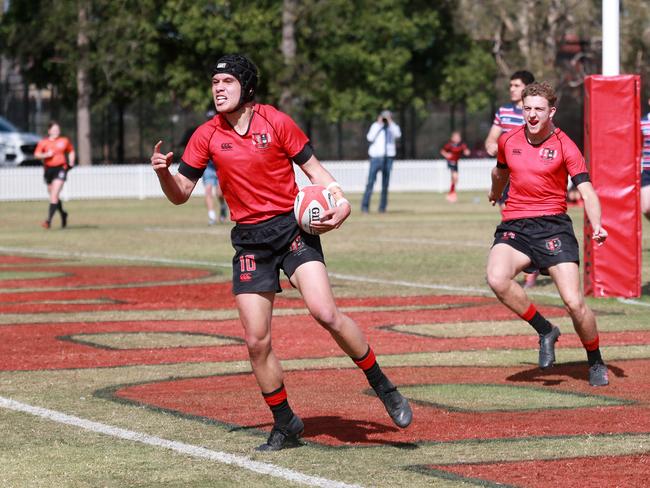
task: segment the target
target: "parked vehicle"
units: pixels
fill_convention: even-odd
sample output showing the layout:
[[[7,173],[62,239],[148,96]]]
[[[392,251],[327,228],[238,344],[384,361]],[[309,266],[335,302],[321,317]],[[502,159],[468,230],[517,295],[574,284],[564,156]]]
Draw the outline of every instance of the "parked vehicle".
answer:
[[[0,166],[8,166],[12,167],[17,166],[27,166],[40,165],[42,162],[34,158],[34,151],[38,142],[42,137],[36,134],[21,131],[5,118],[0,116]]]

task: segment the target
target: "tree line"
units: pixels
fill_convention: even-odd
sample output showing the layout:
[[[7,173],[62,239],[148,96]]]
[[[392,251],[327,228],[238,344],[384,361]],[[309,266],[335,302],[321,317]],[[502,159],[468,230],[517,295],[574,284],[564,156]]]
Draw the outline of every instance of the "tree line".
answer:
[[[25,80],[38,87],[50,87],[63,107],[76,111],[79,163],[90,164],[92,138],[91,113],[110,105],[118,112],[118,147],[124,148],[124,112],[142,99],[155,104],[173,103],[205,112],[209,102],[209,71],[217,58],[227,52],[240,52],[254,59],[260,70],[260,100],[279,106],[309,127],[310,121],[319,120],[334,124],[375,118],[378,108],[390,107],[416,120],[425,116],[428,105],[435,99],[474,112],[494,105],[504,91],[503,82],[514,69],[530,69],[540,77],[557,83],[561,94],[576,96],[585,74],[599,72],[600,0],[343,0],[213,0],[82,0],[58,2],[39,0],[12,0],[0,20],[0,52],[18,67]],[[626,0],[622,2],[622,59],[624,71],[646,74],[650,47],[650,5],[642,0]]]

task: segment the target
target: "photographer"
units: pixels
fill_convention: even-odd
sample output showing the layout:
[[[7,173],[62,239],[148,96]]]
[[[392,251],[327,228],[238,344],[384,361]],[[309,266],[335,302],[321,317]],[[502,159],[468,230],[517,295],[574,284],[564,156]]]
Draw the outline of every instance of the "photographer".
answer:
[[[401,129],[392,119],[392,113],[388,110],[383,110],[378,117],[376,122],[372,124],[367,134],[367,139],[370,144],[368,152],[370,159],[370,168],[366,187],[362,202],[362,212],[368,213],[371,196],[378,171],[382,171],[382,186],[380,203],[378,209],[380,213],[385,213],[387,205],[388,189],[393,160],[396,154],[396,140],[401,137]]]

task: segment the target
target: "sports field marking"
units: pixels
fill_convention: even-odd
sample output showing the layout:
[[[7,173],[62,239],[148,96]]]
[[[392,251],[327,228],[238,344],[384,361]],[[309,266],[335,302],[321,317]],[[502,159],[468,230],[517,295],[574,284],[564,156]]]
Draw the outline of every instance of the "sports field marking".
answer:
[[[650,307],[650,303],[642,302],[641,302],[637,300],[621,298],[616,299],[621,303],[628,304],[637,305],[639,306]]]
[[[212,261],[181,260],[177,259],[159,258],[144,256],[117,255],[80,252],[60,251],[44,249],[25,249],[0,247],[0,253],[55,256],[59,257],[74,258],[88,258],[114,260],[159,263],[181,265],[211,266],[231,268],[232,263],[220,263]]]
[[[377,238],[373,240],[384,242],[405,243],[416,244],[425,244],[429,245],[442,246],[444,245],[458,247],[458,246],[487,248],[491,245],[491,241],[487,242],[473,241],[463,241],[441,240],[437,240],[421,238]]]
[[[149,262],[183,265],[212,266],[227,268],[231,268],[232,264],[204,261],[183,260],[164,258],[130,256],[62,251],[55,251],[44,249],[33,249],[27,250],[19,248],[0,247],[0,252],[5,253],[58,256],[63,257],[79,257],[100,259]],[[329,273],[330,276],[338,279],[368,283],[373,283],[414,288],[430,289],[479,294],[486,294],[492,296],[493,292],[487,288],[451,286],[447,285],[419,283],[399,280],[390,280],[335,273]],[[558,293],[526,290],[529,295],[559,298]]]
[[[153,227],[145,227],[143,230],[147,232],[168,233],[177,234],[208,235],[217,235],[230,236],[230,226],[224,226],[222,227],[215,227],[208,229],[177,228]]]
[[[198,446],[166,439],[89,420],[44,408],[30,405],[0,396],[0,407],[13,411],[25,413],[60,423],[77,427],[93,432],[157,447],[168,449],[182,454],[205,459],[228,465],[233,465],[257,473],[283,479],[303,485],[326,488],[363,488],[359,485],[349,484],[324,478],[307,475],[296,471],[266,463],[253,460],[247,457],[212,450]]]

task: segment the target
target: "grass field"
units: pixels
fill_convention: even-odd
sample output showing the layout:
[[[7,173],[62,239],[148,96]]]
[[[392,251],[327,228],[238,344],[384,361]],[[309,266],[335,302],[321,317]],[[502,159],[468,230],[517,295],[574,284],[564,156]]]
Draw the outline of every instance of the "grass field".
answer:
[[[230,225],[209,226],[200,197],[180,207],[158,200],[68,201],[69,227],[62,231],[56,219],[51,230],[40,229],[47,202],[0,203],[0,487],[81,487],[376,486],[380,487],[549,486],[642,486],[650,473],[650,230],[646,224],[643,243],[643,295],[636,300],[588,299],[598,318],[603,353],[610,367],[610,387],[595,389],[587,385],[584,353],[552,284],[542,277],[530,297],[562,330],[556,367],[543,372],[536,369],[537,343],[533,330],[498,303],[485,285],[484,268],[498,214],[482,193],[460,193],[458,204],[447,204],[444,195],[393,193],[387,214],[355,212],[341,229],[322,237],[328,266],[339,305],[364,328],[384,368],[414,405],[414,423],[404,432],[394,428],[378,401],[370,396],[363,377],[305,311],[295,290],[287,289],[277,297],[273,342],[286,370],[285,382],[293,408],[306,420],[303,446],[268,455],[254,452],[270,430],[270,416],[251,375],[230,290]],[[582,235],[582,209],[570,209],[579,240]],[[358,209],[359,195],[352,195],[352,204]]]

